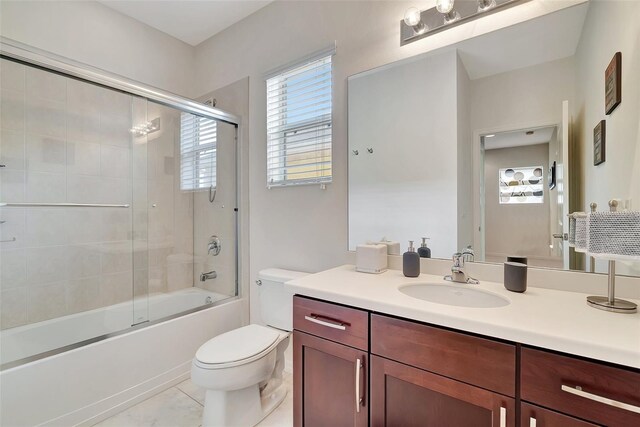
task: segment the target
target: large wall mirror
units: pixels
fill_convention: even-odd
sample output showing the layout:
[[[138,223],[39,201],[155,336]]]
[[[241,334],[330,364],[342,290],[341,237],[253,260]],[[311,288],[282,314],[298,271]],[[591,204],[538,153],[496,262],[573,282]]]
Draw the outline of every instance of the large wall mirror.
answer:
[[[622,209],[640,210],[640,25],[637,2],[617,1],[589,1],[434,51],[349,77],[348,83],[349,145],[349,246],[385,238],[407,245],[407,241],[428,237],[433,258],[451,258],[452,254],[471,246],[477,262],[503,262],[507,256],[526,256],[530,266],[602,272],[607,272],[606,262],[597,262],[572,250],[563,238],[568,229],[566,214],[577,211],[589,211],[592,203],[604,211],[610,199],[618,199]],[[622,102],[608,115],[605,111],[605,71],[618,51],[622,54]],[[619,263],[618,274],[640,275],[640,263]],[[605,120],[605,142],[594,149],[594,129]]]

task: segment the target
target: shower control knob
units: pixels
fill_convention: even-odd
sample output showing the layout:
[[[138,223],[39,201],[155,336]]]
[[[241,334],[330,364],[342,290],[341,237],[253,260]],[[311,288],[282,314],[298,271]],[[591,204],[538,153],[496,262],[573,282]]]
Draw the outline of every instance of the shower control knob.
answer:
[[[208,241],[207,251],[209,255],[217,256],[220,253],[221,249],[221,241],[219,237],[215,235],[213,235],[212,237],[211,235],[209,242]]]
[[[262,285],[262,281],[260,280],[256,280],[255,282],[257,286],[261,286]]]

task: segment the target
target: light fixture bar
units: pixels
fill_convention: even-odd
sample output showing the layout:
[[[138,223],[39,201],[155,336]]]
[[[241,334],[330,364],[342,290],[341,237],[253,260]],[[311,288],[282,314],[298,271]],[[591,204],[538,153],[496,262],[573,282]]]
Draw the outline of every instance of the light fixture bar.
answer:
[[[496,12],[530,0],[455,0],[452,10],[446,14],[438,11],[436,7],[420,12],[420,22],[426,29],[421,32],[417,31],[415,26],[407,25],[404,19],[400,21],[400,45],[402,46],[453,27]]]

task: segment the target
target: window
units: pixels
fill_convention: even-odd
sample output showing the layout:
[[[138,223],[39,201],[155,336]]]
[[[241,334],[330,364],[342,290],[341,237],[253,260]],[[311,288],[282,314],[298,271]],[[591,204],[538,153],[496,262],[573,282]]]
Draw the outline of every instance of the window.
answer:
[[[267,177],[268,187],[302,184],[325,183],[331,182],[332,176],[331,150],[332,146],[332,53],[311,59],[268,78],[266,83],[267,97]]]
[[[211,187],[216,187],[216,155],[217,121],[187,113],[181,113],[180,140],[180,168],[181,190],[190,190],[207,189]]]
[[[504,168],[499,170],[499,200],[500,204],[521,204],[544,203],[544,191],[543,166],[536,166],[534,167]]]

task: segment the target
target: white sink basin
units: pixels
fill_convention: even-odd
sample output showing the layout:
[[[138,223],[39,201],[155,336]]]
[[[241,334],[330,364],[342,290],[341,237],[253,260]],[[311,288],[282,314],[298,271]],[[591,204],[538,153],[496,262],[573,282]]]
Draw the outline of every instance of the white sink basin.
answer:
[[[471,287],[472,285],[463,285],[459,286],[453,285],[433,283],[419,283],[402,286],[399,291],[411,297],[435,303],[462,307],[483,308],[494,308],[509,305],[510,301],[506,298],[489,292]]]

